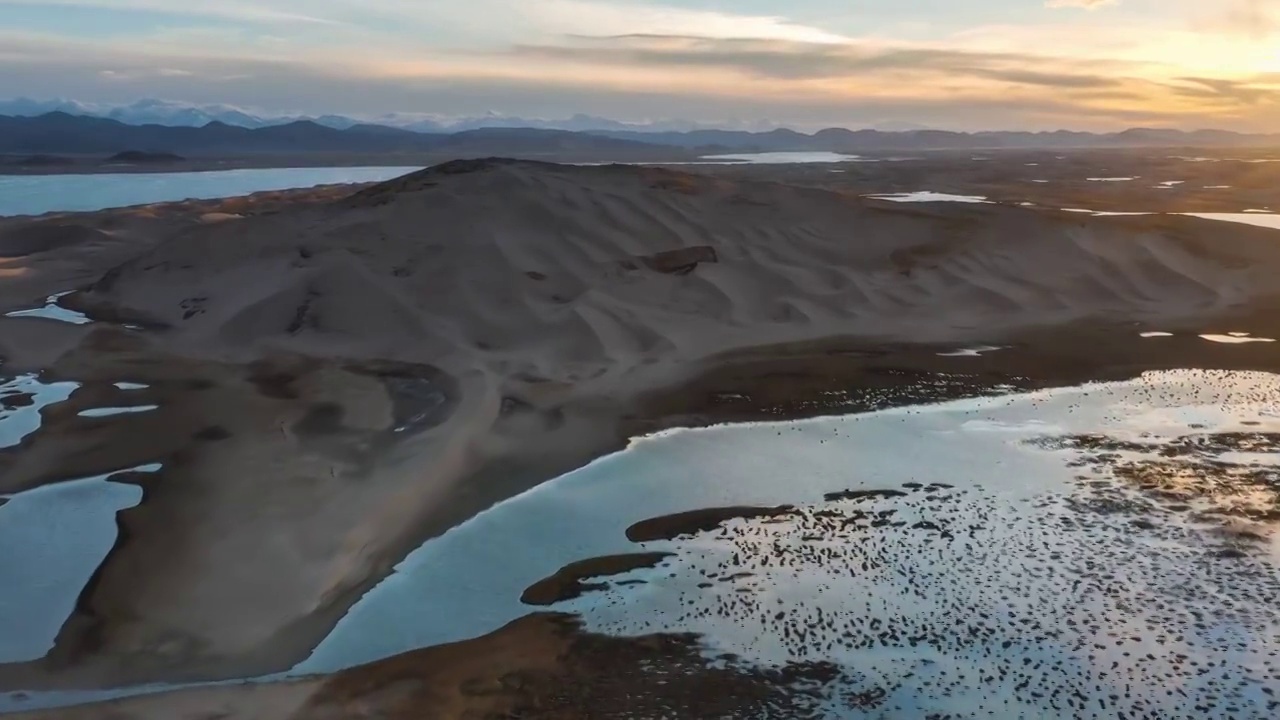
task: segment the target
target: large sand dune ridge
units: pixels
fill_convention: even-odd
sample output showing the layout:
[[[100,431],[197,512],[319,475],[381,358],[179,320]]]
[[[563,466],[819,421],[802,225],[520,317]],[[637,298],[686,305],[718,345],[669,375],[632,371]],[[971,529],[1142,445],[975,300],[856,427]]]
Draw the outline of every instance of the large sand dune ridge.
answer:
[[[650,362],[686,362],[730,348],[843,334],[876,335],[916,341],[964,340],[1014,327],[1097,317],[1152,319],[1208,314],[1273,292],[1271,272],[1280,253],[1271,232],[1174,216],[1098,218],[997,205],[902,205],[783,185],[746,183],[632,167],[573,167],[497,161],[470,161],[441,166],[375,187],[332,205],[192,228],[107,274],[84,300],[170,325],[178,342],[198,352],[255,356],[271,348],[356,357],[393,357],[578,383],[602,374],[613,377]]]

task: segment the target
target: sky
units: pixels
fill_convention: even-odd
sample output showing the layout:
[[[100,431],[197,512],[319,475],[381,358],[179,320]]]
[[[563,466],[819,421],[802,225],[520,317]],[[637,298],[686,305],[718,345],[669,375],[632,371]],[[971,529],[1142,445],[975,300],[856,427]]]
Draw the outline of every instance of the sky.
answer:
[[[582,113],[638,122],[675,118],[706,122],[767,120],[804,129],[909,123],[946,129],[1112,130],[1135,126],[1280,130],[1280,0],[788,0],[220,0],[0,0],[0,97],[64,97],[92,103],[123,103],[150,97],[197,103],[223,103],[275,113],[340,114],[367,117],[394,112],[456,117],[490,113],[551,119]]]

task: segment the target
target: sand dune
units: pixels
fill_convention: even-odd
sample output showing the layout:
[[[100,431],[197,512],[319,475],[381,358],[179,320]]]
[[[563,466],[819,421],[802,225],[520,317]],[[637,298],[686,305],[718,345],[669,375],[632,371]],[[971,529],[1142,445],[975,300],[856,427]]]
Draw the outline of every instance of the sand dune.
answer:
[[[81,225],[54,221],[30,225],[12,230],[0,235],[0,257],[17,257],[56,250],[66,247],[111,239],[109,235],[101,230]]]
[[[1184,216],[1095,217],[1001,205],[902,205],[824,191],[631,167],[568,167],[526,162],[466,161],[429,169],[343,198],[213,223],[188,223],[97,278],[72,300],[87,315],[158,328],[138,336],[103,327],[54,362],[59,373],[107,382],[126,372],[168,389],[160,410],[131,420],[130,461],[165,462],[142,506],[121,515],[127,536],[86,592],[50,663],[0,670],[5,686],[106,685],[167,678],[222,677],[287,668],[320,639],[351,602],[415,544],[503,496],[606,451],[623,440],[622,422],[640,397],[704,370],[733,349],[852,336],[898,342],[996,342],[1019,330],[1088,320],[1169,323],[1213,318],[1245,303],[1274,300],[1280,245],[1276,231],[1234,226],[1228,243],[1220,224]],[[0,490],[48,482],[70,473],[102,466],[113,441],[100,430],[86,441],[70,408],[27,446],[28,461],[0,459]]]
[[[1016,326],[1097,316],[1160,317],[1207,313],[1271,292],[1267,278],[1278,253],[1271,233],[1233,229],[1231,244],[1220,243],[1221,226],[1181,218],[1151,217],[1091,219],[1003,206],[905,207],[778,185],[742,184],[657,170],[622,167],[571,167],[490,161],[449,164],[376,187],[337,204],[189,231],[135,258],[95,286],[84,300],[148,315],[173,327],[173,340],[195,353],[255,355],[270,347],[369,357],[406,356],[453,366],[502,365],[508,375],[530,372],[552,380],[580,382],[593,373],[620,374],[649,362],[686,362],[726,348],[847,333],[883,335],[919,341],[960,339]],[[697,255],[654,261],[674,249]]]

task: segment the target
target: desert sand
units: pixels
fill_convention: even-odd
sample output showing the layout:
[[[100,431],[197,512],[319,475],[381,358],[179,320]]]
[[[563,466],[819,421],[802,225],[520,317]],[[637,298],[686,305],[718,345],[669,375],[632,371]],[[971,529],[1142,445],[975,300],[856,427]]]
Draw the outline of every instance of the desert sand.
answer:
[[[899,204],[834,190],[627,166],[583,167],[491,160],[450,163],[356,192],[337,189],[0,222],[0,313],[34,306],[53,293],[76,290],[60,301],[97,322],[80,326],[33,318],[0,318],[0,350],[7,370],[84,383],[68,401],[48,408],[41,430],[0,455],[0,494],[155,462],[162,471],[126,480],[143,485],[145,501],[120,515],[121,540],[85,590],[48,659],[0,668],[0,689],[33,690],[244,677],[287,669],[306,655],[350,606],[412,548],[505,497],[618,447],[634,432],[750,416],[762,403],[795,415],[827,411],[798,401],[834,381],[877,382],[877,367],[938,369],[938,352],[984,344],[1016,348],[980,361],[993,380],[1015,376],[1047,384],[1168,365],[1208,352],[1199,340],[1143,350],[1121,361],[1105,349],[1121,333],[1231,325],[1264,334],[1280,299],[1277,231],[1213,222],[1179,215],[1101,217],[1007,204]],[[182,717],[220,702],[240,708],[231,717],[287,717],[342,679],[247,687],[135,701],[122,717]],[[129,398],[161,406],[154,413],[84,418],[81,409],[116,403],[121,380],[149,385]],[[534,621],[510,632],[552,633]],[[718,399],[752,395],[748,408]]]

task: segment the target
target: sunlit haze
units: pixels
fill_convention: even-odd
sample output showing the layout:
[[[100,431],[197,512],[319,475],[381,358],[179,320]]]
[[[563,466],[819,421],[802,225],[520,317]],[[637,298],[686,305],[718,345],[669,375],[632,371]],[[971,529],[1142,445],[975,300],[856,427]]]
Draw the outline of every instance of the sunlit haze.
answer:
[[[632,122],[674,117],[710,123],[769,121],[808,130],[824,126],[1114,130],[1135,125],[1269,131],[1280,121],[1280,0],[896,0],[796,0],[788,4],[758,0],[246,0],[0,0],[0,97],[63,97],[91,103],[121,103],[153,97],[196,103],[223,103],[277,113],[338,113],[369,118],[392,112],[442,117],[492,113],[546,118],[585,113]]]

